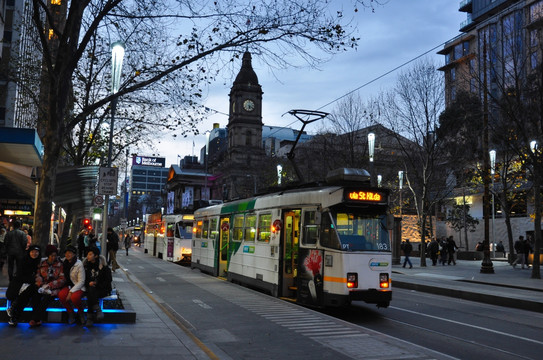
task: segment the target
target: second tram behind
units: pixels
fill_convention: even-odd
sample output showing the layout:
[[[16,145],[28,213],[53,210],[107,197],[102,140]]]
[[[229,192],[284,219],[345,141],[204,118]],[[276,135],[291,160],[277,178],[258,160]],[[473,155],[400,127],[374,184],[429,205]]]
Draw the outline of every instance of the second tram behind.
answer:
[[[165,260],[186,264],[190,264],[191,254],[191,247],[192,227],[194,218],[192,214],[188,215],[166,215],[160,216],[158,213],[158,216],[151,216],[146,226],[144,242],[144,251],[152,255]]]
[[[194,219],[191,267],[236,282],[268,291],[274,296],[292,298],[297,302],[315,307],[343,306],[358,300],[384,307],[388,306],[391,300],[391,249],[388,225],[388,189],[369,187],[369,175],[365,170],[343,169],[329,176],[329,185],[325,186],[293,189],[195,210]]]

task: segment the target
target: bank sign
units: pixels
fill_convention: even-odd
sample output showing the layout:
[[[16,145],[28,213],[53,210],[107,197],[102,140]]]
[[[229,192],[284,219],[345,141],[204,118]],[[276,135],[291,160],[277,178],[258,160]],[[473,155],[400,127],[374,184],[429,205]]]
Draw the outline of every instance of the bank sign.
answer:
[[[165,166],[165,158],[159,157],[152,157],[138,156],[134,156],[132,165],[143,166],[161,167],[164,168]]]

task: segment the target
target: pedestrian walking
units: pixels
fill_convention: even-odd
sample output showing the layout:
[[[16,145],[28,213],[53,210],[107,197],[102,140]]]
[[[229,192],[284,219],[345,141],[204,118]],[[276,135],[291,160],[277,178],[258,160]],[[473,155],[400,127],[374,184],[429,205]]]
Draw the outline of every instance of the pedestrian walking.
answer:
[[[529,254],[533,252],[532,241],[531,237],[529,236],[524,240],[523,245],[524,255],[526,267],[528,268],[530,267],[529,262]]]
[[[455,253],[458,248],[454,240],[452,234],[447,240],[448,263],[448,265],[450,265],[452,261],[453,265],[456,265],[455,257]]]
[[[410,269],[413,267],[409,257],[412,251],[412,245],[409,240],[410,239],[406,239],[405,242],[402,243],[401,248],[403,250],[405,258],[404,260],[403,267],[405,268],[407,263],[409,263],[409,267]]]
[[[15,220],[13,226],[13,230],[7,233],[4,240],[7,256],[8,269],[8,273],[9,281],[12,281],[17,272],[21,270],[22,261],[24,257],[27,246],[27,234],[21,230],[21,223],[19,220]]]
[[[124,241],[124,245],[126,252],[127,257],[128,255],[128,251],[131,246],[132,240],[132,236],[126,233]]]
[[[115,270],[120,268],[117,262],[116,257],[116,252],[118,251],[119,245],[119,236],[116,234],[110,226],[107,230],[107,249],[109,256],[109,263],[111,263],[111,268],[114,273],[116,271]]]
[[[524,237],[519,235],[519,239],[515,242],[514,247],[516,254],[517,252],[517,257],[515,261],[512,264],[512,265],[514,269],[519,262],[521,263],[521,267],[523,270],[525,266],[524,245]]]
[[[502,241],[500,240],[498,244],[496,246],[496,251],[499,252],[503,253],[503,257],[505,258],[506,257],[506,253],[505,248]]]
[[[444,236],[440,241],[439,246],[440,258],[440,262],[443,266],[447,263],[448,259],[448,243],[446,238]]]
[[[434,267],[437,263],[439,250],[439,245],[436,239],[434,237],[430,243],[427,248],[430,258],[432,260],[432,264]]]

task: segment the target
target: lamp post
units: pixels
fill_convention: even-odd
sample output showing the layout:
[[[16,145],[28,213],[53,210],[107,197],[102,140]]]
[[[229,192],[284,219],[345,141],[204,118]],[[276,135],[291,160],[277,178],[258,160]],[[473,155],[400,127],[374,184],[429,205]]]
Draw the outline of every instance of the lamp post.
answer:
[[[375,186],[374,175],[374,161],[373,163],[374,158],[375,138],[375,134],[373,133],[369,133],[368,136],[369,156],[370,176],[370,181],[372,186]]]
[[[398,174],[399,184],[400,202],[399,206],[400,210],[400,219],[402,216],[402,197],[403,179],[403,171],[399,171]]]
[[[377,175],[377,186],[380,187],[381,187],[382,179],[382,175]]]
[[[496,150],[492,150],[490,151],[489,151],[491,170],[491,176],[492,198],[492,256],[495,257],[495,249],[496,245],[495,234],[495,195],[494,190],[495,192],[494,185],[495,168],[496,156]]]
[[[278,181],[278,185],[281,185],[282,175],[282,165],[277,165],[277,173]]]
[[[125,50],[124,43],[119,40],[111,45],[112,55],[112,82],[111,91],[114,96],[118,92],[120,85],[120,79],[123,59]],[[108,153],[107,166],[111,168],[113,134],[115,114],[118,97],[114,97],[111,102],[111,117]],[[106,238],[108,225],[109,195],[106,195],[104,205],[104,215],[102,225],[101,250],[102,254],[106,254]]]
[[[210,197],[207,189],[208,187],[207,181],[208,179],[208,163],[209,147],[209,143],[210,131],[206,131],[206,139],[205,158],[205,177],[204,196],[205,198],[202,200],[210,200]]]

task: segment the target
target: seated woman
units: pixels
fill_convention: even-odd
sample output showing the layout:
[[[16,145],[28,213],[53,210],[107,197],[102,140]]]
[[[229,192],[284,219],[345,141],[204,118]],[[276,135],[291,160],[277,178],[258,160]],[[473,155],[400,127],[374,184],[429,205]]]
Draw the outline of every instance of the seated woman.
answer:
[[[98,321],[102,320],[105,317],[99,305],[99,299],[107,296],[111,293],[112,287],[111,285],[112,281],[111,269],[108,267],[107,262],[104,256],[100,255],[100,251],[97,247],[91,246],[88,250],[87,256],[83,263],[85,270],[85,284],[87,295],[88,314],[86,325],[87,327],[93,325],[93,317]]]
[[[77,249],[73,246],[69,245],[65,251],[65,259],[63,263],[63,270],[66,281],[65,287],[59,292],[59,300],[66,309],[68,313],[68,322],[70,325],[75,323],[74,307],[78,309],[77,313],[80,322],[83,326],[86,321],[81,299],[84,295],[85,287],[85,270],[82,261],[77,258]]]
[[[11,306],[6,310],[9,317],[9,326],[17,326],[18,320],[32,296],[37,290],[35,283],[35,279],[39,264],[41,260],[40,255],[41,248],[37,245],[31,245],[22,261],[21,270],[21,274],[17,273],[10,283],[6,292],[7,299],[11,301]]]
[[[32,319],[29,323],[31,327],[40,326],[45,316],[45,310],[52,299],[54,299],[65,284],[65,280],[62,263],[58,257],[58,249],[53,245],[47,245],[45,253],[46,257],[39,265],[35,284],[37,287],[37,291],[33,294],[32,301],[33,312],[32,315]]]

